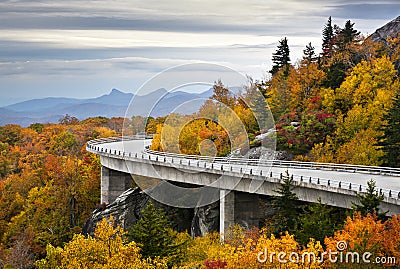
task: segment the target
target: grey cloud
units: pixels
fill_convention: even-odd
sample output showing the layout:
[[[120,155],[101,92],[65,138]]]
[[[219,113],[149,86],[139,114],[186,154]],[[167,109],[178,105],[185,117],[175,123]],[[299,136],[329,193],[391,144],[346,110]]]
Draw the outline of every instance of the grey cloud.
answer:
[[[301,2],[293,0],[277,1],[272,7],[269,1],[261,0],[230,0],[221,5],[222,1],[186,1],[174,0],[170,1],[148,0],[89,1],[67,0],[1,0],[0,5],[0,28],[5,30],[20,29],[28,31],[36,29],[119,30],[134,30],[199,33],[229,33],[262,36],[276,36],[276,42],[283,36],[288,36],[292,60],[299,58],[305,45],[302,40],[310,38],[318,39],[328,16],[332,15],[335,23],[335,18],[356,19],[367,19],[364,28],[370,31],[381,26],[381,20],[377,26],[377,19],[390,20],[398,15],[399,5],[398,0],[381,2],[370,0],[306,0]],[[277,43],[267,43],[272,39],[261,39],[261,44],[240,44],[245,41],[236,41],[231,46],[221,47],[141,47],[105,48],[67,48],[62,41],[51,44],[43,42],[27,42],[4,40],[0,37],[0,92],[8,93],[7,89],[13,89],[12,93],[46,95],[66,94],[59,91],[79,96],[85,91],[92,91],[89,96],[95,96],[95,89],[118,87],[134,88],[155,73],[169,67],[189,61],[200,61],[226,63],[254,76],[270,63],[271,54],[275,49]],[[25,80],[17,78],[28,73]],[[286,5],[283,9],[281,3]],[[299,37],[296,41],[293,37]]]
[[[275,43],[263,44],[250,45],[242,44],[235,44],[231,45],[231,47],[236,48],[253,49],[262,49],[271,48],[275,48],[277,44],[277,42],[273,42]]]
[[[17,1],[18,5],[14,5],[15,1],[11,1],[0,4],[0,29],[66,29],[91,30],[95,29],[116,30],[135,30],[158,31],[191,32],[243,33],[261,35],[294,35],[299,36],[305,34],[304,29],[308,29],[308,34],[318,35],[326,17],[330,16],[349,19],[390,19],[397,16],[396,12],[400,9],[400,4],[395,1],[387,1],[381,4],[374,1],[352,1],[332,0],[323,2],[311,0],[306,0],[303,4],[312,4],[313,8],[306,8],[298,5],[293,9],[280,10],[276,7],[272,8],[268,5],[254,0],[242,4],[243,8],[239,9],[239,1],[233,1],[238,10],[230,14],[224,14],[223,10],[218,10],[214,12],[210,9],[198,10],[201,15],[189,15],[184,8],[173,9],[174,5],[181,7],[180,1],[172,1],[170,5],[157,1],[147,1],[143,3],[139,1],[121,1],[110,3],[110,10],[104,9],[108,1],[95,1],[91,6],[86,3],[82,6],[76,1],[42,1],[38,4],[34,1]],[[194,4],[189,1],[186,5],[190,6]],[[203,2],[205,6],[212,3]],[[130,3],[129,7],[122,5]]]
[[[96,1],[90,7],[86,2],[53,0],[51,1],[17,1],[18,5],[14,5],[15,1],[0,4],[0,29],[110,29],[133,30],[162,31],[189,32],[225,32],[267,34],[279,34],[302,24],[307,22],[312,11],[303,10],[302,12],[296,10],[296,21],[294,21],[290,10],[284,11],[276,7],[272,8],[266,3],[260,3],[256,0],[240,3],[240,1],[232,1],[232,5],[216,10],[212,10],[213,5],[218,3],[204,1],[203,10],[188,0],[184,5],[179,1],[172,1],[168,4],[160,1],[121,1],[109,3],[105,1]],[[104,9],[106,5],[110,5],[110,10]],[[143,8],[135,8],[135,6],[143,6]],[[129,7],[122,5],[129,3]],[[189,6],[194,6],[192,11]]]
[[[2,16],[0,19],[0,29],[57,29],[80,30],[94,30],[98,29],[111,30],[135,30],[158,31],[185,32],[210,32],[253,33],[264,33],[275,34],[281,32],[282,28],[274,24],[265,25],[261,24],[256,25],[236,24],[213,23],[206,20],[198,19],[186,19],[182,18],[178,19],[171,18],[171,19],[132,19],[101,17],[70,17],[56,16],[22,17]]]
[[[158,58],[156,59],[140,57],[126,57],[124,58],[96,59],[90,60],[75,60],[71,61],[57,60],[41,60],[14,62],[6,62],[0,63],[0,76],[17,76],[27,74],[34,76],[55,76],[59,77],[68,76],[73,76],[78,77],[105,74],[109,75],[111,70],[116,73],[127,73],[139,71],[143,71],[151,73],[156,73],[168,68],[186,63],[195,62],[195,61],[188,59],[180,59]]]
[[[252,47],[258,48],[265,53],[270,49],[276,47],[276,42],[270,45],[264,44],[251,46],[241,45],[222,47],[196,47],[192,48],[182,47],[156,47],[110,48],[93,48],[89,49],[85,48],[80,49],[76,48],[50,47],[45,44],[36,42],[26,42],[4,41],[0,41],[0,62],[24,61],[31,60],[82,60],[86,59],[90,60],[115,58],[134,57],[139,57],[159,59],[169,55],[176,59],[191,59],[208,60],[213,59],[217,61],[226,60],[226,53],[231,53],[231,51],[235,51],[239,54]],[[221,53],[214,53],[219,50]],[[235,58],[235,54],[230,57]]]
[[[349,19],[355,19],[378,20],[390,20],[395,18],[399,15],[400,7],[400,3],[392,3],[388,4],[382,3],[366,3],[362,4],[361,3],[357,4],[342,4],[344,5],[331,6],[331,10],[323,13],[324,15],[329,16],[340,18]]]

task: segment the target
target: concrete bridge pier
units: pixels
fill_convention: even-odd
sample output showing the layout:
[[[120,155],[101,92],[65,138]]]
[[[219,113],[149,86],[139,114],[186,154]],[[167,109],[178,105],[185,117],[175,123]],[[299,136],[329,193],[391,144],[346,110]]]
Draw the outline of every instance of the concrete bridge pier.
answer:
[[[132,187],[133,180],[131,174],[110,169],[102,165],[101,172],[101,203],[110,204],[120,195],[125,191]]]
[[[243,227],[250,229],[253,227],[258,227],[260,219],[259,198],[257,194],[234,191],[224,190],[220,190],[220,227],[221,239],[223,240],[225,235],[228,231],[230,226],[234,224],[239,224]]]

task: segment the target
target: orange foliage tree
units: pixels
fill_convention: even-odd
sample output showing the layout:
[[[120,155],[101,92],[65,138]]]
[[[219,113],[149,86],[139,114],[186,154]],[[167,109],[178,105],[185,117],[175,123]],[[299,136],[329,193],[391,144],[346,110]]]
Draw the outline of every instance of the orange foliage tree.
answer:
[[[359,256],[360,264],[349,262],[344,258],[336,264],[330,264],[331,268],[382,268],[382,264],[377,263],[386,259],[385,266],[399,265],[400,259],[400,231],[399,216],[393,216],[385,222],[378,220],[377,216],[373,214],[362,217],[360,213],[356,213],[353,217],[348,217],[343,230],[336,231],[333,237],[325,238],[326,248],[337,252],[340,245],[345,258],[348,254],[346,253],[356,252]],[[364,257],[367,262],[362,260],[364,253],[372,253]],[[348,259],[353,258],[348,255]]]
[[[9,264],[13,264],[18,257],[14,255],[16,246],[27,245],[27,257],[37,257],[43,254],[48,243],[58,246],[71,239],[75,232],[79,232],[84,222],[99,202],[100,188],[100,164],[98,156],[86,152],[85,147],[86,141],[97,138],[117,135],[114,131],[104,126],[108,121],[96,118],[82,122],[71,119],[60,124],[34,124],[27,128],[11,125],[0,127],[0,135],[2,143],[0,145],[0,174],[2,178],[0,182],[0,239],[3,244],[4,251],[0,251],[1,255],[0,259],[5,261]],[[21,240],[28,237],[32,240]]]

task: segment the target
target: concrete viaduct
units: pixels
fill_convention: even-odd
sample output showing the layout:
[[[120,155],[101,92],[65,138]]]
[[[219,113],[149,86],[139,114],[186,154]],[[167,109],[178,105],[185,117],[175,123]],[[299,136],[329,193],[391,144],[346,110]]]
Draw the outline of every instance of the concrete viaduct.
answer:
[[[101,175],[101,202],[111,203],[123,192],[132,186],[132,175],[154,178],[172,182],[187,183],[199,186],[211,186],[219,193],[220,215],[220,232],[225,231],[232,223],[244,222],[251,226],[258,225],[258,200],[258,195],[274,196],[286,171],[293,177],[296,187],[294,191],[301,201],[316,202],[318,198],[329,205],[345,208],[351,208],[353,202],[357,201],[356,194],[366,190],[366,182],[371,179],[375,180],[377,185],[377,191],[384,194],[384,200],[380,206],[383,211],[388,211],[388,215],[400,214],[400,169],[380,167],[337,164],[282,161],[272,160],[263,161],[234,158],[210,158],[202,156],[163,153],[148,150],[147,146],[152,142],[144,137],[116,137],[111,138],[92,140],[87,143],[87,151],[100,155],[102,168]],[[252,182],[258,182],[257,189],[252,188]],[[225,180],[216,180],[222,176]]]

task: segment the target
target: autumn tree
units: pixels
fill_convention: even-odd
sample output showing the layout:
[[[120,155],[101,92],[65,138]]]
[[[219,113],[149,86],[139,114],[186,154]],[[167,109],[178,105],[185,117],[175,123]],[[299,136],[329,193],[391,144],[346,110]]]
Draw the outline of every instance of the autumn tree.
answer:
[[[198,112],[190,115],[184,115],[172,113],[165,118],[162,123],[157,124],[157,129],[154,135],[150,149],[160,151],[198,155],[217,156],[225,156],[230,153],[232,148],[236,149],[248,145],[249,137],[261,132],[260,128],[269,128],[273,127],[272,118],[266,111],[266,103],[263,96],[257,92],[257,88],[253,85],[244,88],[243,92],[232,93],[221,81],[217,81],[213,88],[213,94],[200,108]]]
[[[225,106],[233,108],[237,99],[235,97],[228,88],[223,84],[221,80],[219,80],[213,84],[213,93],[210,99],[219,102],[220,104],[217,103],[217,107],[220,108],[223,106]]]
[[[371,263],[364,263],[364,268],[382,268],[382,264],[374,264],[374,257],[394,257],[394,260],[387,260],[387,264],[384,266],[394,266],[398,265],[400,244],[399,229],[399,221],[398,216],[392,216],[392,218],[384,222],[378,219],[376,215],[370,213],[363,217],[359,211],[351,217],[347,217],[344,227],[340,230],[336,231],[334,235],[325,239],[325,242],[327,250],[337,251],[337,245],[339,241],[346,242],[346,247],[345,252],[357,252],[361,262],[362,254],[367,252],[371,253],[370,259]],[[343,263],[330,263],[328,268],[361,268],[362,264],[354,263]]]
[[[34,123],[32,124],[28,127],[34,130],[38,133],[41,133],[42,131],[45,127],[45,125],[41,123]]]
[[[388,37],[387,40],[384,45],[388,46],[388,55],[392,61],[395,67],[395,68],[398,72],[398,76],[400,76],[400,33],[397,33],[397,35],[392,37]]]
[[[0,142],[0,178],[3,179],[15,169],[14,160],[15,162],[15,156],[11,156],[16,154],[12,154],[12,147],[7,143]]]
[[[321,106],[321,98],[318,96],[309,99],[308,107],[304,110],[299,112],[293,111],[283,115],[280,120],[276,123],[277,145],[277,149],[284,150],[296,155],[301,154],[307,154],[316,144],[325,142],[329,136],[333,135],[335,131],[335,120],[334,115],[324,110]],[[297,122],[299,126],[293,126],[291,122]]]
[[[280,40],[277,49],[275,53],[273,53],[272,60],[273,64],[272,68],[269,72],[273,75],[275,75],[279,70],[283,68],[283,76],[287,76],[289,72],[290,58],[290,50],[288,45],[288,41],[286,37],[284,37],[284,38]]]
[[[2,143],[6,143],[11,146],[14,146],[18,144],[21,140],[22,133],[21,135],[22,130],[21,126],[17,125],[10,124],[6,124],[8,125],[0,126],[0,140]]]
[[[145,132],[145,131],[147,120],[145,117],[139,116],[132,116],[131,121],[131,126],[133,133],[133,134],[137,134],[141,132]]]
[[[240,94],[235,107],[234,111],[238,116],[242,122],[243,122],[247,132],[253,134],[262,131],[273,126],[273,117],[267,111],[267,103],[264,96],[260,90],[258,82],[254,81],[250,78],[248,78],[248,85],[244,87],[246,92]]]
[[[317,62],[311,62],[306,58],[298,64],[297,68],[292,69],[289,74],[288,79],[290,110],[295,111],[301,112],[306,111],[313,99],[318,98],[321,94],[322,90],[321,85],[325,77],[324,71],[319,68]]]
[[[115,131],[116,134],[121,135],[125,131],[124,128],[125,127],[129,126],[129,124],[126,124],[125,126],[125,122],[130,120],[130,119],[122,117],[114,117],[107,119],[107,124],[103,126],[105,127],[114,131]]]
[[[4,178],[0,183],[0,234],[2,242],[8,253],[15,253],[11,256],[18,258],[17,252],[23,253],[19,249],[28,242],[20,239],[28,236],[32,239],[26,247],[34,257],[43,255],[45,248],[48,243],[58,246],[71,239],[74,233],[80,231],[84,221],[88,217],[99,202],[100,188],[100,162],[99,157],[86,151],[85,146],[86,141],[90,139],[115,135],[113,131],[105,127],[96,119],[71,125],[45,124],[38,131],[32,128],[11,128],[7,126],[1,134],[7,136],[10,143],[14,139],[13,145],[6,145],[0,144],[3,155],[6,160]]]
[[[80,122],[81,125],[97,127],[105,127],[109,124],[110,120],[111,119],[102,116],[98,116],[96,117],[90,117],[81,121]]]
[[[8,242],[13,242],[13,237],[25,229],[29,229],[32,233],[34,238],[33,243],[35,247],[37,254],[43,254],[46,245],[50,243],[59,247],[64,242],[68,241],[72,237],[73,233],[78,231],[79,227],[72,227],[76,230],[70,228],[69,216],[66,205],[68,204],[68,193],[61,193],[61,190],[57,190],[53,183],[49,183],[44,187],[36,187],[31,189],[28,197],[25,201],[25,205],[19,214],[13,218],[8,226],[8,230],[4,235]]]
[[[286,113],[290,111],[290,106],[292,98],[290,84],[289,86],[289,81],[287,76],[282,68],[276,73],[268,83],[269,84],[266,91],[267,93],[267,97],[266,99],[269,106],[275,119],[279,119],[279,117]],[[289,70],[293,69],[293,66],[288,66]]]
[[[93,237],[85,237],[80,234],[76,234],[70,242],[67,242],[63,248],[50,245],[47,246],[47,254],[44,259],[37,261],[36,265],[40,269],[67,268],[65,269],[80,268],[91,268],[95,269],[106,268],[136,269],[147,268],[167,268],[164,261],[155,259],[153,260],[142,258],[139,247],[133,242],[125,243],[125,233],[120,226],[114,227],[114,220],[111,216],[109,220],[104,218],[101,222],[97,224]]]
[[[4,262],[5,268],[15,268],[28,269],[33,268],[36,256],[33,250],[33,245],[34,247],[33,240],[34,234],[29,230],[23,231],[15,237],[11,246],[6,253],[6,258],[5,256]]]
[[[76,138],[73,133],[66,131],[68,132],[63,132],[56,136],[52,142],[51,145],[51,150],[54,154],[59,155],[69,155],[72,153],[76,153],[79,149],[78,142]]]
[[[335,136],[328,148],[333,149],[336,157],[336,162],[369,165],[379,165],[381,156],[384,154],[377,145],[379,139],[383,134],[382,128],[385,123],[387,111],[393,106],[393,99],[400,85],[393,65],[387,57],[382,57],[369,62],[363,61],[353,68],[351,73],[337,90],[329,89],[324,91],[322,102],[329,112],[333,113],[337,116]],[[323,159],[323,156],[314,156],[315,160]]]
[[[79,123],[79,119],[75,117],[68,114],[65,115],[65,116],[59,119],[59,124],[66,125],[74,125]]]
[[[287,253],[296,253],[300,258],[304,252],[310,253],[317,258],[323,251],[321,244],[312,239],[308,242],[306,246],[302,246],[295,240],[295,236],[288,233],[278,236],[269,233],[268,228],[264,228],[260,230],[254,230],[246,231],[237,225],[235,228],[235,240],[227,240],[221,243],[219,233],[210,233],[203,237],[198,237],[190,241],[186,251],[187,259],[183,264],[183,268],[214,268],[238,269],[245,268],[283,268],[288,269],[293,268],[304,269],[308,268],[317,269],[324,267],[315,260],[310,262],[306,258],[303,262],[301,257],[298,262],[290,262],[288,258],[286,263],[279,262],[277,256],[272,254],[272,260],[270,254],[282,252]]]
[[[321,86],[325,78],[325,72],[320,69],[315,53],[314,47],[309,43],[304,51],[303,59],[299,63],[294,66],[285,63],[285,68],[279,68],[274,74],[271,79],[258,85],[259,88],[265,93],[266,99],[274,116],[277,122],[281,116],[292,111],[297,111],[299,112],[305,110],[311,99],[317,97],[321,91]]]
[[[156,117],[158,118],[149,117],[146,126],[146,133],[150,134],[154,134],[157,133],[157,129],[159,125],[162,126],[162,125],[165,121],[167,117],[168,116],[165,116],[161,117]]]

